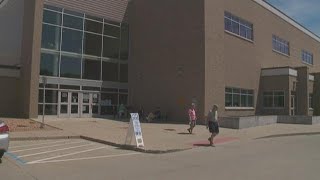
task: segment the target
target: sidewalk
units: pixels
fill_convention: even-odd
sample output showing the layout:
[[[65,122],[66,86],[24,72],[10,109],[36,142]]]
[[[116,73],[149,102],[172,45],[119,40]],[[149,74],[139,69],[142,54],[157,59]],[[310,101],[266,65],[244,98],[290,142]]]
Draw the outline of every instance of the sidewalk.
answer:
[[[11,133],[11,138],[17,139],[29,137],[33,139],[46,138],[53,138],[57,137],[64,138],[76,138],[82,136],[92,139],[119,145],[123,145],[125,140],[129,123],[97,118],[83,118],[81,119],[60,119],[47,121],[47,124],[64,130],[37,131],[27,132],[17,132]],[[174,124],[154,124],[142,123],[142,131],[146,150],[151,151],[169,151],[189,149],[195,146],[204,146],[208,143],[207,140],[209,133],[205,126],[199,125],[195,127],[194,134],[187,133],[188,125]],[[220,128],[220,133],[215,142],[217,145],[225,143],[240,141],[247,141],[258,138],[275,135],[284,134],[309,133],[320,133],[320,125],[297,125],[276,124],[246,129],[238,130]]]

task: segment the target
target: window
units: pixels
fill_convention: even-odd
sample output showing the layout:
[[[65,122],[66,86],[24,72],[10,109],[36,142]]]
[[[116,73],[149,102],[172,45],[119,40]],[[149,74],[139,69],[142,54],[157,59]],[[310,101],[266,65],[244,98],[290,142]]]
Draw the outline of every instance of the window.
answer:
[[[81,31],[73,30],[64,28],[63,30],[62,39],[62,46],[61,50],[67,52],[71,52],[81,54],[82,52],[82,37],[83,35]]]
[[[40,75],[49,76],[53,76],[57,77],[59,72],[59,58],[58,54],[51,54],[43,53],[41,54],[40,67]]]
[[[59,50],[60,48],[60,31],[61,31],[60,27],[53,26],[45,24],[43,24],[42,37],[42,48],[54,50]]]
[[[122,104],[127,105],[128,103],[128,94],[119,94],[119,104]]]
[[[101,62],[102,61],[98,60],[84,59],[83,66],[83,79],[98,80],[100,80]]]
[[[99,57],[101,56],[102,44],[102,35],[98,35],[89,33],[85,33],[84,42],[84,53],[87,55],[97,56]]]
[[[102,65],[102,80],[105,81],[110,81],[117,82],[118,80],[118,63],[107,62],[103,62]]]
[[[253,39],[253,24],[247,21],[235,16],[228,12],[225,12],[225,30],[231,33],[239,36],[252,41]]]
[[[263,93],[263,101],[264,107],[269,108],[283,108],[285,105],[285,95],[284,91],[268,91]]]
[[[129,25],[126,23],[114,22],[109,20],[70,10],[47,5],[44,5],[43,18],[42,44],[41,55],[40,75],[95,80],[100,80],[116,82],[128,82],[128,68],[124,61],[120,66],[120,60],[127,60],[129,52]],[[60,55],[62,56],[60,60]]]
[[[62,17],[61,19],[61,13],[56,12],[48,10],[44,10],[43,18],[43,22],[55,25],[61,25],[62,19],[61,21]]]
[[[237,88],[225,88],[225,107],[254,107],[254,91],[252,90],[243,89]]]
[[[64,13],[63,20],[63,25],[66,27],[75,28],[73,29],[83,30],[83,18],[81,18],[65,14]]]
[[[118,59],[119,57],[119,51],[120,43],[119,39],[107,37],[104,37],[103,44],[103,56],[106,57],[110,58],[114,58]]]
[[[46,90],[45,93],[45,115],[57,115],[57,111],[58,95],[58,91],[56,90]],[[39,89],[39,98],[38,113],[41,114],[43,113],[43,89]]]
[[[103,24],[101,22],[93,21],[86,19],[85,22],[85,31],[92,32],[100,34],[102,34]]]
[[[120,27],[118,26],[108,24],[104,24],[104,35],[113,37],[118,38],[120,38]]]
[[[309,94],[309,109],[313,109],[314,108],[313,103],[313,94]]]
[[[290,49],[289,42],[278,37],[274,35],[272,37],[272,42],[273,50],[278,52],[282,54],[288,55],[289,57],[290,53]]]
[[[128,64],[120,64],[120,82],[127,83],[128,81]]]
[[[126,24],[122,24],[121,27],[121,44],[120,59],[122,60],[126,60],[128,59],[129,51],[129,26]]]
[[[308,64],[314,65],[313,64],[313,54],[307,51],[303,50],[302,51],[302,61]]]
[[[81,78],[81,59],[80,57],[62,56],[61,57],[61,64],[60,77],[75,78]]]

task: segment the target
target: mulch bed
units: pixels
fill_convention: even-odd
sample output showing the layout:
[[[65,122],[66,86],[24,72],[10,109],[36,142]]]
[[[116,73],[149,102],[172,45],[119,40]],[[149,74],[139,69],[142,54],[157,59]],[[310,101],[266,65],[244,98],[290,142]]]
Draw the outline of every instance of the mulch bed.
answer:
[[[41,127],[40,129],[41,123],[29,119],[25,119],[7,118],[0,118],[5,124],[9,126],[10,133],[11,132],[18,132],[29,131],[46,130],[54,130],[55,128],[48,126],[46,126],[42,129]]]

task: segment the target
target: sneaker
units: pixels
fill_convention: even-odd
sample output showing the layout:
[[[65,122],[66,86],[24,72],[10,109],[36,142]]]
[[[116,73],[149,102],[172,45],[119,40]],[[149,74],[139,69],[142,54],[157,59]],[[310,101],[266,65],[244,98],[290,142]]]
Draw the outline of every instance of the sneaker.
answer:
[[[190,134],[192,133],[190,128],[188,129],[187,129]]]

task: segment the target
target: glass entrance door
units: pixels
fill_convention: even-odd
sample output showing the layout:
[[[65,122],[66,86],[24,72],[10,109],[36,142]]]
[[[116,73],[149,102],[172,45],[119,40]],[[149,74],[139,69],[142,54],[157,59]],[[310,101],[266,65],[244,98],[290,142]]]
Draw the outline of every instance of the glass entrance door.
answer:
[[[59,117],[79,117],[79,93],[77,92],[72,92],[62,91],[60,92],[59,93]]]
[[[70,116],[73,117],[79,117],[79,93],[77,92],[70,92],[71,102],[70,101],[71,111]]]
[[[92,93],[91,96],[91,101],[92,99],[91,103],[92,101],[91,108],[92,106],[91,110],[91,113],[92,117],[100,115],[99,114],[99,94],[97,93]]]
[[[90,103],[90,94],[88,93],[82,93],[82,113],[81,117],[88,117],[92,116],[90,114],[90,108],[91,110]]]
[[[97,93],[82,93],[82,108],[81,113],[82,111],[81,117],[94,117],[99,115],[99,94]]]
[[[59,92],[59,103],[60,101],[59,110],[59,117],[69,117],[69,92]]]

